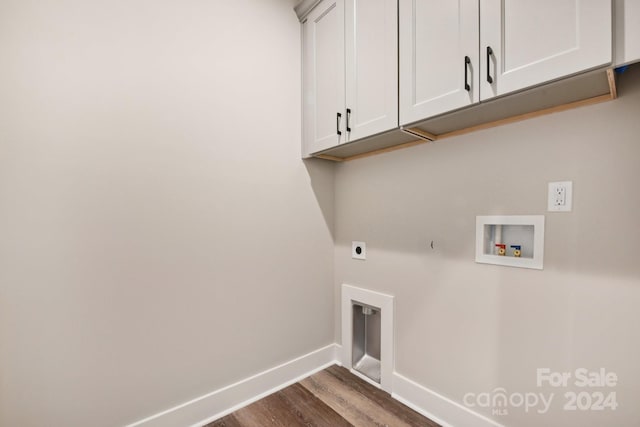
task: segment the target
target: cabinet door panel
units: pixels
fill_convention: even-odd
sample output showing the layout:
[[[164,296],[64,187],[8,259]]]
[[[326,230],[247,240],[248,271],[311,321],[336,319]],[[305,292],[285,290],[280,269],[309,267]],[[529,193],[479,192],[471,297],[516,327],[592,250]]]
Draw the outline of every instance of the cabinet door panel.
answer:
[[[317,152],[337,145],[345,141],[346,133],[344,127],[345,82],[344,77],[344,5],[343,0],[324,0],[308,16],[303,28],[304,46],[304,114],[303,123],[306,146],[306,154]],[[337,134],[339,128],[343,135]],[[339,113],[342,119],[337,119]]]
[[[345,18],[346,58],[346,106],[350,111],[349,124],[351,130],[346,137],[351,141],[392,129],[398,126],[398,100],[397,5],[397,0],[346,0]]]
[[[618,65],[640,61],[640,1],[636,0],[616,0],[614,4],[615,12],[615,32],[616,41],[615,64]]]
[[[611,62],[612,29],[611,25],[612,11],[611,0],[481,0],[480,49],[483,74],[481,80],[481,99],[486,99],[605,65]],[[492,53],[487,54],[487,47],[491,47]],[[488,81],[487,74],[492,78],[492,83]]]
[[[400,0],[400,121],[403,125],[466,106],[479,101],[478,79],[479,71],[478,45],[479,41],[479,12],[477,0],[444,1],[440,0]],[[465,64],[465,56],[470,58],[469,64]],[[470,86],[468,91],[465,86],[465,81]]]

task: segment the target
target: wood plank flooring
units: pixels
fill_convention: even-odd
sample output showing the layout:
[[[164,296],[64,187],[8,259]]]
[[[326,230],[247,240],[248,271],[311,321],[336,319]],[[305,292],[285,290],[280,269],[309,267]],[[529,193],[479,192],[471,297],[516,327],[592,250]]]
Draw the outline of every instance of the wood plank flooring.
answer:
[[[206,427],[261,427],[265,426],[292,427],[303,426],[334,427],[351,426],[360,427],[379,426],[402,427],[414,426],[439,427],[439,425],[395,400],[388,394],[357,377],[344,368],[334,365],[303,380],[207,425]]]

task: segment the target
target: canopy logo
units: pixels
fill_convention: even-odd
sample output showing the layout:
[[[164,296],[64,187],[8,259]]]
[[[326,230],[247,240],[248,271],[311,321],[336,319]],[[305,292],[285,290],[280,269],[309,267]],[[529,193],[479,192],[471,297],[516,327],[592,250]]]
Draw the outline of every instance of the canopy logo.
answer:
[[[563,410],[570,411],[595,411],[616,410],[618,406],[616,392],[611,389],[617,386],[618,376],[613,372],[609,372],[604,368],[593,371],[583,368],[579,368],[572,372],[557,372],[547,368],[538,368],[536,374],[536,387],[567,389],[563,394],[558,393],[559,399],[563,404]],[[466,393],[463,398],[463,404],[470,408],[491,408],[492,415],[508,415],[510,409],[514,408],[523,409],[526,414],[532,411],[542,414],[548,413],[556,397],[556,393],[528,392],[520,392],[508,393],[505,388],[497,387],[490,392],[474,393]]]
[[[530,392],[524,393],[513,393],[509,394],[505,388],[497,388],[490,392],[486,392],[477,394],[473,393],[466,393],[463,398],[463,403],[468,407],[492,408],[492,415],[508,415],[508,408],[523,408],[526,413],[534,410],[538,413],[543,414],[549,410],[554,397],[554,393],[547,394]]]

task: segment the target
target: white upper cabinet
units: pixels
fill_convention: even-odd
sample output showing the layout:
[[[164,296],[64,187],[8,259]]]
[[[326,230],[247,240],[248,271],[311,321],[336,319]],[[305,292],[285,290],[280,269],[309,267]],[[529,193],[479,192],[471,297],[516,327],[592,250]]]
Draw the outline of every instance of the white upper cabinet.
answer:
[[[400,48],[400,125],[408,125],[479,102],[589,70],[606,66],[612,62],[612,0],[400,0],[399,44]]]
[[[480,67],[482,71],[481,86],[481,100],[501,95],[598,67],[610,64],[612,60],[612,0],[480,0]]]
[[[304,155],[326,149],[346,141],[344,129],[345,82],[344,63],[345,56],[344,25],[344,0],[324,0],[307,17],[303,27],[304,58],[303,63],[304,108],[303,115],[303,131],[305,144]]]
[[[404,125],[419,120],[476,103],[479,99],[479,12],[477,0],[444,1],[440,0],[399,0],[400,26],[400,123]]]
[[[614,4],[615,10],[615,25],[616,29],[615,34],[616,41],[615,60],[615,65],[621,65],[640,61],[640,0],[616,0]]]
[[[348,141],[356,140],[398,127],[398,51],[397,0],[346,0],[345,19],[346,61],[346,85],[345,126]]]
[[[307,16],[303,24],[303,86],[304,110],[303,115],[304,156],[336,146],[397,128],[398,124],[398,95],[397,0],[322,0]]]
[[[303,23],[303,157],[322,154],[326,157],[345,158],[410,142],[417,135],[428,139],[467,127],[509,116],[509,106],[500,112],[500,103],[486,101],[580,74],[576,79],[566,79],[567,84],[582,83],[587,87],[593,82],[584,80],[602,76],[588,71],[603,70],[609,65],[640,61],[640,0],[614,0],[598,0],[318,0],[301,2],[295,9]],[[539,107],[545,105],[545,87],[538,92],[526,91]],[[561,94],[548,100],[556,105],[563,99],[573,103],[575,96]],[[599,78],[593,89],[594,96],[603,94]],[[527,101],[515,108],[521,114]],[[616,24],[614,41],[613,26],[614,11]],[[586,89],[579,96],[591,96]],[[343,147],[339,145],[355,141],[360,141]]]

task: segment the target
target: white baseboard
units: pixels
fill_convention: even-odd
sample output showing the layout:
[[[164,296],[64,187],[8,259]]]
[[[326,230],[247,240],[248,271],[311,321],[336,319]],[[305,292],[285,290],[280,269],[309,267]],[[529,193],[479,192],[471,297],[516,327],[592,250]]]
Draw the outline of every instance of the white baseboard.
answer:
[[[201,426],[213,421],[279,390],[297,382],[306,377],[337,363],[339,356],[339,345],[332,344],[233,384],[207,394],[129,425],[126,427],[152,427]]]
[[[395,372],[394,372],[392,397],[430,419],[440,424],[444,427],[505,427],[500,424],[484,416],[473,411],[468,408],[425,387]]]
[[[225,387],[128,425],[125,427],[169,427],[184,426],[199,427],[211,422],[303,379],[334,364],[342,365],[342,346],[338,344],[331,344],[327,346]],[[392,397],[420,413],[445,427],[505,427],[500,424],[469,409],[395,372],[393,374]]]
[[[342,359],[343,355],[343,348],[341,344],[336,343],[335,345],[334,343],[335,351],[335,364],[342,367],[344,366]]]

